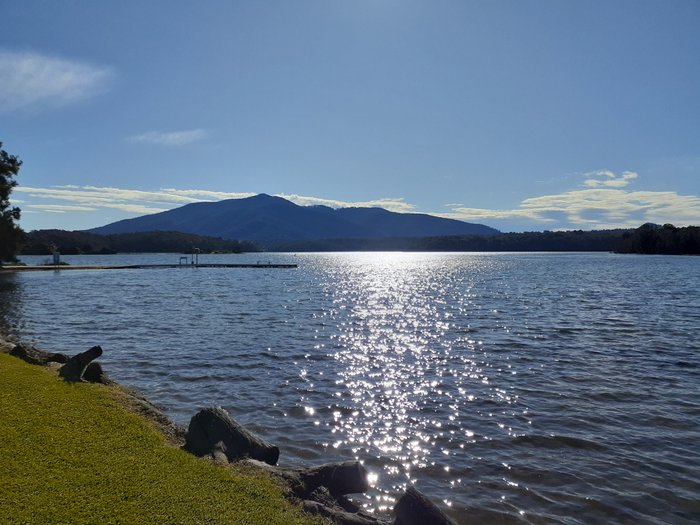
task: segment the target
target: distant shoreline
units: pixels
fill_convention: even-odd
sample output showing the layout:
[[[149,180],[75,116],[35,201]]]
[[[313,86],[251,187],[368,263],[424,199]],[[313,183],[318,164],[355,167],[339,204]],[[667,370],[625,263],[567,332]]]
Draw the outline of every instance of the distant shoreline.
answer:
[[[41,230],[28,233],[21,255],[51,255],[55,250],[64,255],[106,255],[118,253],[177,253],[192,254],[262,252],[293,253],[324,252],[369,252],[386,251],[419,252],[599,252],[681,255],[700,255],[700,227],[692,226],[677,228],[671,225],[646,224],[636,229],[556,231],[427,237],[391,237],[312,239],[268,241],[242,241],[162,231],[105,235],[79,231]]]

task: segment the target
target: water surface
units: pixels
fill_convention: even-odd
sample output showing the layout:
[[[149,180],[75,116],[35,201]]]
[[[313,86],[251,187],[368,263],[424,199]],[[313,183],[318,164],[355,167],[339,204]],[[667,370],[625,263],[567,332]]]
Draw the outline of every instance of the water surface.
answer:
[[[73,354],[98,343],[106,350],[102,362],[114,380],[136,387],[165,408],[173,419],[185,425],[198,408],[218,404],[282,449],[280,464],[295,465],[358,458],[370,469],[375,487],[360,500],[372,512],[386,512],[409,482],[441,504],[460,523],[694,523],[700,521],[700,348],[700,260],[690,257],[618,256],[607,254],[482,254],[346,253],[290,255],[263,254],[200,256],[200,262],[296,261],[299,269],[169,269],[24,273],[0,276],[0,324],[44,348]],[[178,254],[63,257],[74,264],[177,263]]]

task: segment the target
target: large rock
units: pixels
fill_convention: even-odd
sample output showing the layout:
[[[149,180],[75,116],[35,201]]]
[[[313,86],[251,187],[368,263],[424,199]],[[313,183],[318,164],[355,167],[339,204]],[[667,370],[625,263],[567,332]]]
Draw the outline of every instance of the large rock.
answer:
[[[99,362],[93,362],[89,363],[83,372],[82,379],[89,382],[93,383],[108,384],[113,384],[113,383],[106,374],[103,369]]]
[[[78,354],[69,359],[59,370],[59,375],[67,381],[74,382],[83,381],[83,376],[88,366],[95,359],[102,355],[102,348],[99,346],[94,346],[88,350]]]
[[[302,469],[297,469],[289,472],[296,474],[303,487],[305,492],[310,494],[320,487],[326,487],[331,495],[335,497],[348,494],[363,493],[367,491],[369,487],[366,468],[358,462],[354,461],[345,461],[347,462],[329,464]]]
[[[28,346],[21,344],[17,344],[10,350],[10,354],[23,360],[28,363],[38,365],[46,365],[52,362],[59,363],[67,363],[69,359],[66,355],[58,353],[47,352],[36,348],[32,346]]]
[[[359,506],[343,496],[345,494],[352,494],[366,491],[368,487],[367,472],[361,464],[352,461],[340,463],[328,464],[315,467],[290,469],[276,467],[248,458],[244,463],[250,467],[263,470],[278,479],[287,486],[294,498],[301,500],[305,511],[314,514],[324,516],[337,525],[390,525],[389,521],[384,518],[364,513]]]
[[[405,492],[397,502],[394,508],[394,512],[395,518],[394,525],[455,525],[455,523],[449,518],[433,503],[424,495],[412,486],[409,486]]]
[[[366,468],[358,462],[352,461],[326,464],[314,467],[298,468],[281,468],[268,465],[258,461],[248,459],[245,463],[254,468],[262,469],[279,478],[286,484],[297,497],[303,500],[313,500],[328,505],[330,501],[339,505],[349,512],[357,512],[360,508],[340,496],[366,492],[369,487]],[[318,498],[321,494],[326,494],[331,499]]]
[[[201,410],[191,419],[185,439],[184,449],[199,457],[209,455],[218,460],[224,460],[231,462],[237,459],[247,457],[259,460],[271,465],[275,465],[279,457],[279,448],[270,444],[246,429],[232,418],[222,407],[212,407]]]

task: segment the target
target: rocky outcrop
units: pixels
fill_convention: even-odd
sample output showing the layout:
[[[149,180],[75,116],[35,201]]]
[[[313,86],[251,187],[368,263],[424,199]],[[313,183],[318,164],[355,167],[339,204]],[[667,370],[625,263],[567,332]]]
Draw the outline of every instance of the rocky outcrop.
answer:
[[[336,497],[351,494],[364,493],[370,488],[367,479],[367,469],[357,461],[346,461],[346,462],[327,464],[314,467],[299,469],[286,469],[284,473],[285,477],[294,483],[295,492],[302,498],[312,494],[320,488],[325,488],[331,496]]]
[[[43,366],[47,366],[53,363],[62,364],[59,370],[59,375],[67,381],[77,382],[83,381],[106,384],[112,383],[99,363],[92,361],[102,354],[102,347],[96,346],[71,358],[61,353],[48,352],[29,345],[23,344],[10,345],[4,341],[4,344],[10,346],[9,354],[18,358],[30,364]]]
[[[368,490],[367,471],[359,462],[350,461],[305,468],[282,468],[266,464],[259,461],[249,459],[244,462],[247,466],[265,471],[279,480],[288,489],[290,498],[301,503],[306,512],[322,516],[339,525],[390,525],[389,521],[364,512],[344,495],[362,493]]]
[[[86,351],[78,354],[70,358],[59,370],[59,374],[65,381],[73,382],[88,381],[88,378],[97,379],[102,378],[104,374],[101,367],[97,368],[93,365],[88,373],[87,378],[84,376],[92,361],[102,355],[103,352],[101,346],[94,346]],[[92,381],[95,382],[102,382],[100,381]]]
[[[425,496],[413,487],[409,487],[398,501],[394,509],[395,518],[393,522],[366,513],[347,499],[346,495],[364,493],[369,489],[367,470],[360,462],[352,461],[295,469],[276,467],[280,450],[249,431],[237,422],[221,407],[202,409],[191,419],[185,439],[184,449],[200,457],[208,456],[218,462],[227,463],[244,459],[249,466],[265,470],[282,481],[288,488],[293,498],[300,500],[305,510],[310,513],[324,516],[339,525],[429,525],[455,525],[446,515]]]
[[[210,456],[217,461],[228,462],[247,457],[259,460],[271,465],[275,465],[279,457],[279,448],[270,444],[246,429],[236,421],[221,407],[204,408],[191,418],[185,440],[184,449],[197,456]]]
[[[106,374],[103,369],[100,363],[94,361],[89,363],[83,372],[82,379],[88,382],[95,383],[107,384],[111,384],[112,382]]]
[[[17,344],[10,350],[9,354],[21,359],[30,364],[46,366],[50,363],[67,363],[69,359],[65,354],[48,352],[35,348],[35,347],[22,344]]]

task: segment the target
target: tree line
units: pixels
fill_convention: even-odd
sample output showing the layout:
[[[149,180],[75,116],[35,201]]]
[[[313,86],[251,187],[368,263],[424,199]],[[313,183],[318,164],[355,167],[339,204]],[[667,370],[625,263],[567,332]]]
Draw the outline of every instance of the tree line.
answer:
[[[647,223],[632,231],[624,233],[616,249],[618,253],[661,254],[678,255],[700,255],[700,226],[676,227],[672,224],[658,225]]]
[[[265,248],[270,251],[293,252],[357,251],[407,251],[450,252],[561,252],[588,251],[651,254],[688,255],[700,255],[700,226],[676,227],[669,224],[661,226],[647,224],[637,229],[555,231],[513,233],[504,233],[486,236],[449,236],[445,237],[405,238],[338,239],[291,241],[270,244]]]
[[[190,253],[196,248],[202,253],[235,253],[260,251],[253,243],[170,231],[160,231],[102,235],[81,231],[47,230],[36,230],[26,234],[19,253],[25,255],[49,255],[56,251],[66,255],[83,254],[144,253]]]
[[[273,244],[267,248],[271,251],[300,252],[319,251],[412,251],[461,252],[472,251],[476,252],[531,251],[614,251],[625,230],[602,230],[600,231],[573,231],[509,233],[490,235],[447,236],[416,238],[391,238],[345,239],[293,241]]]

